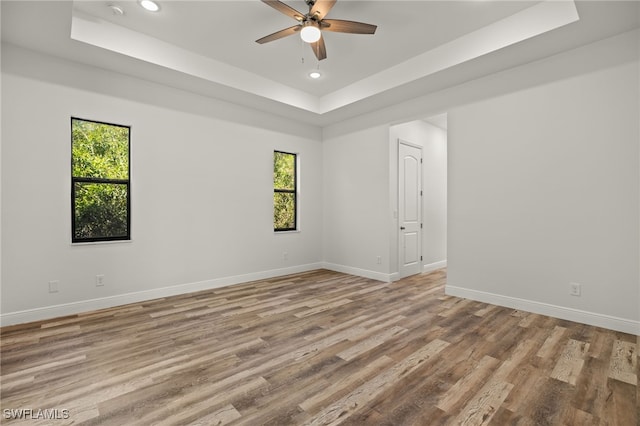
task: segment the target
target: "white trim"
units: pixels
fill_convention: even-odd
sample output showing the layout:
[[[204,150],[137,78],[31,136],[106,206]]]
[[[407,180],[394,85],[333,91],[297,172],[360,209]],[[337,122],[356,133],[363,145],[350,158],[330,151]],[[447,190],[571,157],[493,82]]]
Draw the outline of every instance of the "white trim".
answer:
[[[132,243],[133,239],[131,237],[130,239],[124,240],[120,240],[98,241],[75,242],[70,241],[69,245],[72,247],[80,246],[99,245],[117,244],[124,243]]]
[[[315,270],[324,268],[322,263],[313,263],[291,267],[264,271],[191,283],[182,284],[160,288],[75,302],[57,305],[0,314],[0,326],[6,326],[70,315],[155,299],[222,287],[258,280]]]
[[[447,260],[444,260],[436,262],[429,264],[424,264],[422,273],[426,273],[434,271],[438,269],[445,268],[447,265]]]
[[[424,147],[422,145],[416,144],[401,138],[399,138],[397,139],[398,149],[401,144],[409,146],[420,150],[421,152],[421,154]],[[422,154],[421,156],[422,159]]]
[[[589,325],[596,326],[640,336],[640,321],[636,321],[607,315],[533,301],[464,288],[453,286],[445,285],[445,293],[448,295],[465,298],[477,301],[549,316]]]
[[[379,272],[362,269],[348,266],[324,262],[323,264],[323,268],[329,270],[367,278],[384,282],[392,282],[392,274],[387,274]]]

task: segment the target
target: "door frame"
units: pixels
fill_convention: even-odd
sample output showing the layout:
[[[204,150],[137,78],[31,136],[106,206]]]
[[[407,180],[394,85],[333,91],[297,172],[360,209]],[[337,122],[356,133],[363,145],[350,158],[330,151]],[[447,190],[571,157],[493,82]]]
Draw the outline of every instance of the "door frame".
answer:
[[[398,137],[396,146],[397,160],[397,193],[396,208],[398,219],[396,222],[397,242],[397,267],[398,279],[413,275],[403,273],[403,255],[402,250],[403,236],[400,228],[402,218],[400,217],[401,181],[400,173],[401,169],[400,165],[402,160],[400,153],[401,145],[409,146],[420,151],[419,179],[420,203],[420,228],[418,229],[419,237],[419,247],[420,267],[417,273],[421,273],[423,268],[423,234],[424,212],[424,197],[423,199],[424,184],[423,160],[424,147],[420,145],[408,141]]]

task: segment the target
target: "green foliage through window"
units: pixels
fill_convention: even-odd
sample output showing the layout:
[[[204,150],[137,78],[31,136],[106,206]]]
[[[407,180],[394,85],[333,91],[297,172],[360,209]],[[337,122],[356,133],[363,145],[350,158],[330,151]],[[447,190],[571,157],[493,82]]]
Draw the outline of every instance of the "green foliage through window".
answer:
[[[72,140],[72,242],[124,240],[130,239],[130,202],[129,161],[130,127],[73,118],[71,118]]]
[[[297,163],[296,158],[296,154],[274,151],[274,231],[288,231],[297,229],[297,182],[296,169]]]

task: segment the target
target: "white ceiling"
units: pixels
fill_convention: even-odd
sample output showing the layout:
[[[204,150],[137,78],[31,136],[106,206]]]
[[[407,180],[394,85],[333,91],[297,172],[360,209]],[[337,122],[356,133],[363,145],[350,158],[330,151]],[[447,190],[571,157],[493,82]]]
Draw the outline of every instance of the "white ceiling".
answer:
[[[377,24],[376,35],[325,33],[328,59],[318,63],[310,49],[295,35],[263,45],[254,42],[258,38],[295,24],[293,20],[257,0],[215,1],[158,1],[162,9],[156,13],[145,12],[135,1],[120,0],[60,2],[14,1],[2,0],[2,38],[4,42],[116,71],[323,126],[494,72],[554,54],[558,52],[639,27],[640,15],[638,2],[588,1],[584,2],[560,1],[385,1],[339,0],[327,17]],[[287,0],[287,4],[303,12],[308,8],[302,0]],[[309,79],[308,72],[319,67],[323,75],[319,80]],[[108,4],[119,5],[126,13],[122,16],[114,15]]]
[[[190,51],[257,74],[272,80],[318,96],[338,89],[407,60],[419,54],[511,15],[537,2],[473,2],[365,1],[339,0],[327,16],[376,24],[379,28],[374,36],[333,33],[324,33],[329,58],[318,63],[310,48],[296,34],[264,45],[255,44],[256,39],[296,24],[294,20],[259,2],[253,1],[198,1],[160,2],[163,7],[160,13],[147,13],[134,2],[113,2],[125,9],[125,15],[117,16],[101,1],[74,1],[75,9],[167,42]],[[316,81],[308,79],[308,72],[319,66],[325,77]],[[302,0],[284,1],[302,13],[309,10]],[[455,19],[456,25],[449,25]]]

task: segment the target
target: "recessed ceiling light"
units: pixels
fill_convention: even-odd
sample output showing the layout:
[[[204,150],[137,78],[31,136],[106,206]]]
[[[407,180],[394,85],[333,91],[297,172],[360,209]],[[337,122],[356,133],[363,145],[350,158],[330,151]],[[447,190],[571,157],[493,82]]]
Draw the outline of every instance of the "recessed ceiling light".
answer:
[[[157,12],[160,8],[158,4],[155,2],[151,0],[140,0],[139,3],[145,10],[153,12]]]
[[[313,71],[309,73],[309,77],[313,79],[317,79],[321,77],[321,73],[318,71]]]

